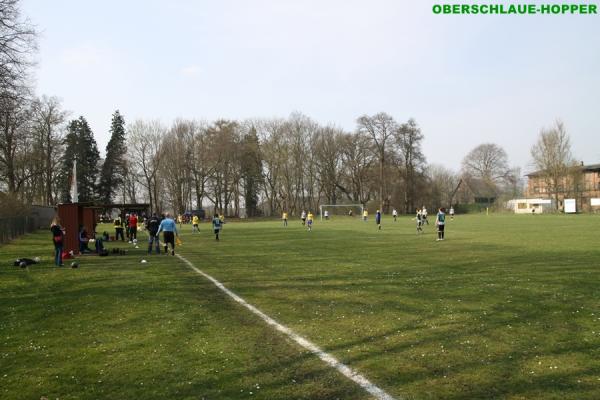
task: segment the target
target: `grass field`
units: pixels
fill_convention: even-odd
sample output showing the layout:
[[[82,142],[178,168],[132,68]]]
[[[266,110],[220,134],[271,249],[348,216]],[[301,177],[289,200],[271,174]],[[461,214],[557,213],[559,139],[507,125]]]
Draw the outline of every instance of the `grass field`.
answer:
[[[201,234],[193,236],[186,225],[180,254],[268,315],[306,337],[399,399],[599,399],[600,391],[600,216],[561,216],[472,215],[448,221],[446,241],[436,243],[433,225],[426,227],[424,235],[415,235],[415,222],[404,216],[396,223],[384,218],[383,231],[377,231],[374,223],[340,217],[328,222],[316,221],[313,232],[308,232],[295,220],[286,229],[277,221],[226,223],[221,241],[216,244],[207,224],[201,224]],[[0,249],[0,399],[103,399],[250,399],[369,399],[363,390],[238,305],[176,258],[163,255],[146,257],[143,244],[138,250],[125,243],[117,246],[130,248],[128,256],[82,257],[80,269],[52,267],[50,235],[44,232],[27,236]],[[10,266],[18,256],[44,256],[45,263],[24,270]]]

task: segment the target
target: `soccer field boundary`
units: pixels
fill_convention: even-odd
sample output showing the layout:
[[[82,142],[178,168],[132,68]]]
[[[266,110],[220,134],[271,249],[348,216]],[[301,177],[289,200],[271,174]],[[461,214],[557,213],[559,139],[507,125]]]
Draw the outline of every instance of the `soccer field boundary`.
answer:
[[[290,328],[283,325],[267,315],[224,286],[221,282],[199,269],[191,262],[179,254],[175,255],[195,272],[208,280],[233,300],[246,308],[276,330],[286,335],[300,346],[314,354],[327,364],[355,383],[378,400],[403,400],[400,398],[394,398],[379,387],[368,380],[367,378],[341,362],[332,355],[324,351],[311,341],[301,336]]]

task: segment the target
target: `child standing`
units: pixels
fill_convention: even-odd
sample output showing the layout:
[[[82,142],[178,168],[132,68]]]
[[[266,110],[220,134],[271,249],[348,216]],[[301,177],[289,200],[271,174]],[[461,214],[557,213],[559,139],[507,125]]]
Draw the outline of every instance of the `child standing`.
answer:
[[[288,225],[288,213],[284,211],[282,214],[282,218],[284,227],[287,227]]]
[[[222,227],[222,222],[218,214],[215,213],[213,218],[212,223],[216,240],[219,241],[219,234]]]
[[[363,221],[366,222],[368,218],[368,211],[366,208],[363,212]]]
[[[393,218],[395,223],[396,221],[397,223],[397,218],[398,214],[396,209],[394,208],[392,212]]]
[[[443,240],[444,240],[445,217],[445,210],[444,208],[440,208],[436,217],[436,223],[438,234],[438,241]]]
[[[417,230],[417,234],[419,234],[423,232],[422,225],[422,216],[421,211],[422,210],[418,209],[416,211],[416,220]]]
[[[449,214],[451,218],[451,220],[453,220],[454,214],[454,209],[452,205],[449,210]]]
[[[198,216],[194,214],[192,218],[192,220],[193,228],[192,233],[197,233],[199,232],[198,223],[199,225],[199,220]]]
[[[308,230],[311,231],[312,231],[313,217],[314,219],[314,217],[311,211],[308,212],[307,220]]]
[[[378,226],[378,230],[381,230],[381,214],[380,210],[377,210],[376,212],[375,219],[376,223]]]
[[[120,216],[117,216],[117,217],[114,221],[115,236],[115,240],[119,240],[119,237],[121,237],[121,240],[124,241],[124,231],[123,224],[122,220]]]
[[[301,214],[302,225],[305,226],[307,216],[305,211],[303,210]]]

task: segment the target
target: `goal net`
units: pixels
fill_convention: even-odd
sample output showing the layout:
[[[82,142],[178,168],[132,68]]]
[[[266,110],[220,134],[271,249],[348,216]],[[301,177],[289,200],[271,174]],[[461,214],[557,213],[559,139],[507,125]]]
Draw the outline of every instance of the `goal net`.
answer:
[[[320,205],[320,217],[322,221],[326,216],[330,217],[335,215],[342,216],[362,217],[362,214],[365,207],[361,204],[346,204],[342,205]]]

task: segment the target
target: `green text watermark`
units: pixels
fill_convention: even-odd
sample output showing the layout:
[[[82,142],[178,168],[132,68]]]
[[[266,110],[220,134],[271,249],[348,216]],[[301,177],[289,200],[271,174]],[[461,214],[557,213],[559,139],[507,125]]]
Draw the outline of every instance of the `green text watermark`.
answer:
[[[596,4],[574,3],[535,4],[517,3],[519,4],[503,4],[497,3],[495,4],[434,4],[432,10],[434,14],[463,14],[476,15],[480,14],[513,15],[531,15],[535,14],[558,15],[573,14],[584,15],[598,14],[598,8]]]

